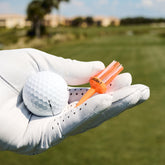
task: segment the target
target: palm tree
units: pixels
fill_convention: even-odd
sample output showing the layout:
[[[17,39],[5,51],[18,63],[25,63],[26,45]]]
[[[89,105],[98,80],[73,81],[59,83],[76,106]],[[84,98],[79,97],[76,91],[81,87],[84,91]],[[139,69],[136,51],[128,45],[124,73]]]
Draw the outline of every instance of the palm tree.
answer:
[[[27,8],[27,12],[28,20],[29,20],[33,23],[32,24],[30,31],[27,33],[32,36],[34,36],[32,35],[39,37],[40,37],[41,33],[41,24],[42,24],[45,13],[45,9],[43,9],[42,5],[42,1],[36,0],[33,1],[29,4]]]
[[[32,24],[31,29],[28,34],[32,36],[36,36],[39,37],[43,34],[45,27],[43,23],[44,21],[44,16],[47,14],[51,13],[52,9],[55,8],[58,10],[59,10],[60,3],[63,1],[69,2],[69,0],[34,0],[28,5],[27,10],[28,20],[32,21]]]

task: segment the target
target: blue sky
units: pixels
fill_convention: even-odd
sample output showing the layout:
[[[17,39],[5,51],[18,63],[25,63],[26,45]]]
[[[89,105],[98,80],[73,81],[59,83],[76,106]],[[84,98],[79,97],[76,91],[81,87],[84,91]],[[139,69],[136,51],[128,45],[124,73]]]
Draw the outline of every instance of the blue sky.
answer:
[[[61,3],[61,14],[65,16],[71,17],[72,16],[92,16],[96,15],[115,16],[120,18],[127,17],[141,16],[152,17],[165,17],[165,0],[70,0],[70,2],[68,3]],[[0,14],[5,13],[25,14],[27,5],[32,0],[0,0]],[[56,13],[55,9],[52,13]]]

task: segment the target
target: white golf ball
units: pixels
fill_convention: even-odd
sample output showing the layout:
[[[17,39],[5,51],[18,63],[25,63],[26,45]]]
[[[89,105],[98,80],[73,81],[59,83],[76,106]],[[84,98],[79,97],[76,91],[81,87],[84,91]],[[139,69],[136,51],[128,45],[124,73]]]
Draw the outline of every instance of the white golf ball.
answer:
[[[43,71],[34,74],[27,79],[23,88],[23,99],[24,103],[28,109],[30,111],[34,114],[40,116],[53,116],[59,114],[65,107],[68,103],[69,95],[67,84],[63,78],[59,75],[53,72],[47,71]]]

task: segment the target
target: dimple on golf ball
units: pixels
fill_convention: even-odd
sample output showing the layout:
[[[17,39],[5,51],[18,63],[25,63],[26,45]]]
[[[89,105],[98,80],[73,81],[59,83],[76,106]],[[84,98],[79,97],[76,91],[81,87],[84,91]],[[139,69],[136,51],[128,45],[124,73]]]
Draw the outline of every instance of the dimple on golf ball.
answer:
[[[58,114],[67,106],[69,97],[68,87],[66,81],[59,75],[53,72],[47,71],[43,71],[34,74],[27,79],[23,88],[23,99],[24,103],[28,109],[30,111],[34,114],[38,116],[53,116]]]

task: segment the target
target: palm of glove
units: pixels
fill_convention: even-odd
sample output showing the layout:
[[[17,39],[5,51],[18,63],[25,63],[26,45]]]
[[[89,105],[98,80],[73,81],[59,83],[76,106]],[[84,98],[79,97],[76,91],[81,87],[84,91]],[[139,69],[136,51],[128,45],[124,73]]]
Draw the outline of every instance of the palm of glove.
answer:
[[[74,88],[70,87],[69,90],[70,94],[68,107],[59,115],[50,117],[39,117],[34,115],[28,111],[23,102],[21,92],[26,79],[33,73],[45,70],[52,71],[58,73],[66,80],[69,85],[77,85],[87,83],[89,79],[88,78],[104,68],[103,64],[99,62],[82,62],[56,57],[34,49],[18,49],[20,50],[2,51],[0,53],[0,128],[0,150],[10,150],[25,154],[34,154],[39,153],[58,143],[67,136],[80,133],[97,126],[103,122],[127,109],[148,99],[149,95],[149,88],[143,85],[137,85],[131,86],[131,77],[129,73],[122,74],[115,79],[109,88],[110,92],[106,94],[98,95],[93,97],[77,108],[74,108],[76,103],[88,89],[89,88]]]

